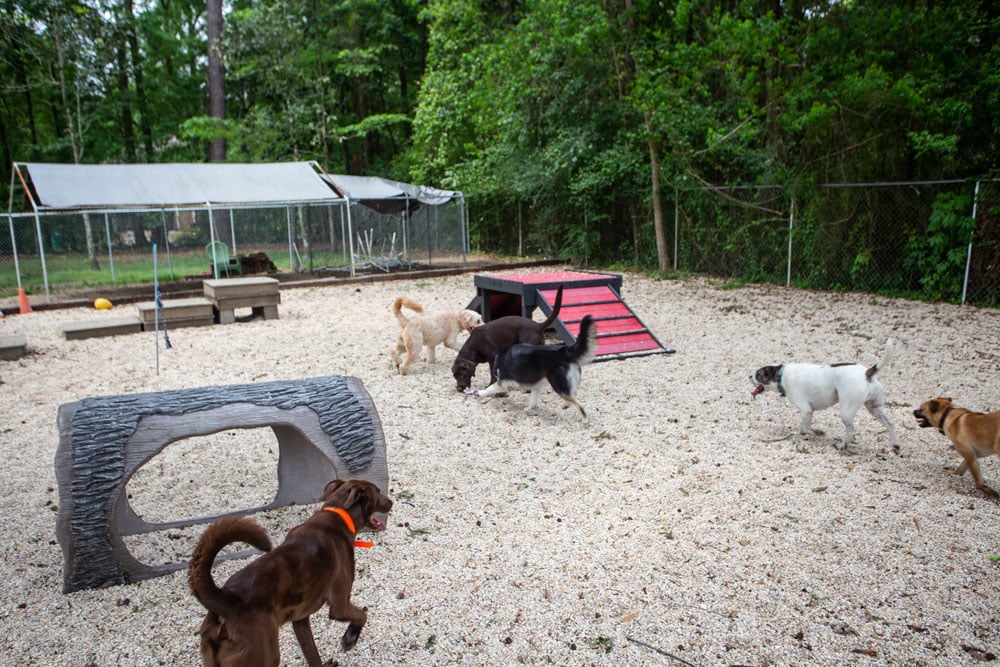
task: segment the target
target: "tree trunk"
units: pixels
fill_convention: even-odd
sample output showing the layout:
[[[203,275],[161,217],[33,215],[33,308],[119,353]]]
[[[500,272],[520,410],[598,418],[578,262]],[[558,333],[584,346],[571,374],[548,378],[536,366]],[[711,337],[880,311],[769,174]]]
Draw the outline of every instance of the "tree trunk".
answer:
[[[74,164],[79,164],[82,150],[78,142],[78,133],[76,128],[80,128],[80,118],[74,126],[72,105],[70,105],[65,76],[65,63],[61,33],[61,22],[58,16],[54,16],[54,30],[57,60],[57,68],[62,104],[65,112],[67,130],[69,135]],[[83,218],[85,237],[90,268],[95,271],[100,271],[100,265],[96,256],[96,245],[94,240],[92,226],[89,214],[84,213]]]
[[[221,50],[221,40],[223,24],[222,7],[222,0],[207,0],[208,91],[209,95],[209,114],[211,118],[225,119],[225,96],[224,73]],[[218,137],[211,140],[209,147],[209,162],[221,162],[226,160],[226,141],[224,137]]]
[[[647,138],[650,156],[651,174],[651,191],[654,225],[659,272],[664,273],[668,271],[670,266],[670,259],[666,241],[664,226],[660,179],[660,166],[656,142],[652,134],[649,115],[647,112],[646,119]]]
[[[127,22],[126,28],[130,52],[133,78],[135,86],[135,93],[136,105],[139,115],[139,125],[142,133],[145,156],[145,161],[151,162],[154,154],[152,125],[145,92],[143,74],[141,63],[142,61],[135,24],[133,0],[124,0],[125,18]]]
[[[132,163],[137,161],[134,121],[132,115],[128,74],[128,59],[125,45],[120,43],[116,46],[117,68],[117,82],[120,100],[120,115],[119,119],[126,160]]]

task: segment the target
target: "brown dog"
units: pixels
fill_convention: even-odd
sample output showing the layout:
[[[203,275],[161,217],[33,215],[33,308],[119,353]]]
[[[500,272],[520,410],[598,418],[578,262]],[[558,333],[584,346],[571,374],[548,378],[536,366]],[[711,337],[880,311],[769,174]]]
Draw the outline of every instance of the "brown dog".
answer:
[[[353,604],[350,599],[355,573],[355,526],[384,529],[384,523],[373,515],[388,512],[393,504],[373,483],[362,480],[334,480],[327,485],[323,494],[323,506],[306,521],[290,531],[282,544],[272,550],[268,535],[259,524],[240,516],[223,517],[206,529],[195,548],[188,572],[190,586],[195,596],[208,610],[200,629],[203,664],[208,667],[253,666],[278,666],[280,661],[278,632],[281,625],[290,621],[309,667],[323,666],[312,633],[309,617],[327,603],[331,619],[350,623],[341,640],[343,650],[353,648],[367,619],[366,612]],[[244,542],[267,552],[230,577],[221,589],[215,584],[211,572],[213,561],[222,548],[234,542]]]
[[[466,392],[469,388],[477,366],[482,363],[488,363],[490,367],[490,386],[496,382],[495,361],[498,355],[517,343],[540,345],[545,343],[544,332],[557,318],[561,307],[563,287],[559,286],[552,312],[548,318],[540,323],[526,317],[518,316],[504,316],[481,325],[472,331],[460,350],[452,366],[452,370],[458,392]]]
[[[950,398],[939,397],[923,403],[914,413],[920,427],[935,427],[951,441],[954,447],[965,461],[953,472],[960,476],[968,469],[973,477],[976,487],[989,497],[998,497],[998,493],[983,482],[977,459],[994,454],[1000,456],[1000,412],[980,413],[954,406]]]

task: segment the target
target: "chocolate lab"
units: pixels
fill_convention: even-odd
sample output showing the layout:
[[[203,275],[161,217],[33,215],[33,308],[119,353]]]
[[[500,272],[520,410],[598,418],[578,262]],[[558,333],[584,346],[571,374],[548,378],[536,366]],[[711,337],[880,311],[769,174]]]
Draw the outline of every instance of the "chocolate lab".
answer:
[[[954,406],[950,398],[939,397],[925,402],[913,413],[920,427],[935,427],[950,440],[956,450],[965,459],[953,473],[961,476],[968,469],[974,480],[976,487],[989,497],[998,497],[998,493],[983,482],[977,459],[994,454],[1000,456],[1000,412],[980,413]]]
[[[492,320],[473,329],[458,354],[452,366],[452,370],[458,392],[466,392],[469,388],[477,366],[482,363],[488,363],[490,367],[490,384],[496,383],[495,360],[498,355],[516,343],[539,345],[544,344],[544,332],[557,318],[561,307],[563,287],[559,286],[552,312],[546,320],[540,323],[526,317],[518,316],[507,316]]]
[[[290,621],[309,667],[323,666],[312,633],[309,617],[327,603],[331,619],[350,623],[341,640],[343,650],[353,648],[367,619],[366,613],[350,601],[355,572],[354,551],[356,526],[383,530],[386,525],[373,514],[389,512],[393,504],[373,483],[362,480],[335,480],[326,485],[323,495],[323,505],[306,521],[290,531],[282,544],[273,549],[266,532],[259,524],[241,516],[223,517],[206,529],[195,548],[188,572],[190,586],[196,598],[209,610],[201,625],[201,652],[205,667],[279,666],[279,627]],[[213,580],[211,570],[214,559],[226,545],[243,542],[267,552],[231,576],[220,589]]]

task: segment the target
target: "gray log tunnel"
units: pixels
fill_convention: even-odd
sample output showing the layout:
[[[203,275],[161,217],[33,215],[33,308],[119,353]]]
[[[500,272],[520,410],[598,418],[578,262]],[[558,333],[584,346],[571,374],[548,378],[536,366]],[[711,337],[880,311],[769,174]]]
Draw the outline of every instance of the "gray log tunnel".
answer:
[[[271,427],[279,443],[278,491],[271,504],[230,513],[241,514],[287,505],[316,503],[326,483],[335,478],[365,478],[387,491],[388,480],[384,436],[375,406],[360,379],[344,376],[330,376],[311,379],[185,389],[162,392],[90,398],[60,406],[58,417],[60,440],[55,463],[60,499],[56,531],[64,556],[64,592],[142,581],[186,567],[186,563],[149,565],[138,562],[126,549],[122,536],[210,522],[223,514],[165,523],[146,523],[134,512],[127,499],[126,484],[136,471],[172,442],[231,429]]]

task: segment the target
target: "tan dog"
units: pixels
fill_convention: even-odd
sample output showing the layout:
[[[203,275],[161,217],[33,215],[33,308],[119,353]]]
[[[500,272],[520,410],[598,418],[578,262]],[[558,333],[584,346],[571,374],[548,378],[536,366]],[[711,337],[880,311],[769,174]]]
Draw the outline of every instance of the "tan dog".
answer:
[[[350,599],[355,573],[355,528],[368,526],[381,531],[386,526],[373,514],[389,512],[393,504],[373,483],[361,480],[333,480],[324,490],[322,507],[306,521],[290,531],[283,543],[273,550],[265,530],[257,523],[241,516],[223,517],[206,529],[195,548],[188,572],[190,586],[197,599],[209,610],[201,625],[201,652],[205,667],[268,666],[278,667],[280,661],[278,632],[280,626],[290,621],[309,667],[323,667],[311,630],[310,616],[327,603],[331,619],[350,623],[341,640],[343,650],[353,648],[367,619],[366,612],[353,604]],[[213,561],[222,548],[234,542],[244,542],[267,552],[230,577],[221,589],[215,584],[211,572]]]
[[[976,487],[989,497],[998,497],[998,493],[983,482],[977,459],[995,454],[1000,456],[1000,412],[980,413],[954,406],[950,398],[939,397],[923,403],[914,413],[920,427],[934,427],[947,437],[965,461],[953,472],[960,476],[968,469],[973,477]]]
[[[460,349],[456,338],[461,331],[470,331],[483,323],[481,315],[473,310],[447,311],[424,315],[422,306],[406,297],[398,297],[393,303],[392,310],[399,324],[400,329],[395,346],[391,350],[392,359],[400,374],[405,375],[412,364],[418,356],[422,348],[426,349],[427,363],[436,363],[436,346],[442,344],[456,351]],[[401,312],[404,307],[419,314],[408,317]],[[404,361],[402,357],[404,351],[407,355]]]

